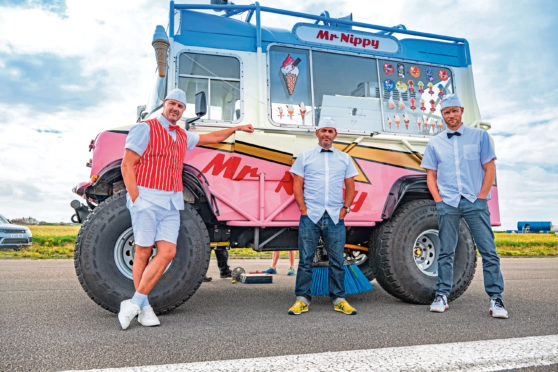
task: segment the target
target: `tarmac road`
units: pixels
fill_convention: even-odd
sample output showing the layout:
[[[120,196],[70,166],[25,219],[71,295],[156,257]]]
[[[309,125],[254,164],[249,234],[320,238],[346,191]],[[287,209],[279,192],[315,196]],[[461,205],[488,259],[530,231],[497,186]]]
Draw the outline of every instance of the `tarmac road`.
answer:
[[[430,313],[427,306],[406,304],[389,295],[374,281],[375,289],[368,293],[350,296],[348,301],[360,311],[357,316],[347,316],[333,311],[328,298],[315,298],[309,312],[296,317],[286,314],[294,299],[294,277],[286,276],[288,260],[280,260],[279,271],[272,284],[231,284],[230,279],[219,279],[215,261],[211,261],[209,274],[214,277],[212,282],[203,284],[193,298],[170,314],[159,317],[163,325],[153,328],[143,328],[135,321],[127,331],[121,331],[115,315],[97,306],[83,291],[76,277],[72,260],[0,260],[0,370],[56,370],[101,368],[180,363],[311,353],[497,339],[558,334],[558,258],[502,258],[502,267],[506,288],[504,299],[511,316],[508,320],[491,319],[488,314],[488,300],[483,289],[480,257],[475,279],[463,296],[450,304],[450,310],[443,314]],[[231,267],[242,266],[249,271],[267,268],[270,260],[248,260],[230,260]]]

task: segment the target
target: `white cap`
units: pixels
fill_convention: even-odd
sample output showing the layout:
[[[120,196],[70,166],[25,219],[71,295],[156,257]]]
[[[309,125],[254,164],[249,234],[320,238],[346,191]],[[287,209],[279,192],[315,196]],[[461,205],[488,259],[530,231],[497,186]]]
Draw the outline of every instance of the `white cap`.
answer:
[[[441,110],[442,110],[447,107],[462,107],[461,103],[457,95],[455,94],[451,94],[444,96],[441,103]]]
[[[186,107],[186,95],[184,91],[180,89],[176,88],[175,88],[168,93],[165,99],[166,100],[170,99],[183,103]]]
[[[326,128],[333,128],[337,131],[337,127],[335,121],[330,117],[321,117],[317,129]]]

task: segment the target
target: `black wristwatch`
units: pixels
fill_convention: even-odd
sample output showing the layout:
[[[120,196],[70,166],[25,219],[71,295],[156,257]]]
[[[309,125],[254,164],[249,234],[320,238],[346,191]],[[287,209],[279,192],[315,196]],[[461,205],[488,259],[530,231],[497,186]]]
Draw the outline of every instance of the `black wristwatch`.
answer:
[[[347,210],[346,211],[346,213],[349,213],[351,210],[349,206],[343,206],[343,209]]]

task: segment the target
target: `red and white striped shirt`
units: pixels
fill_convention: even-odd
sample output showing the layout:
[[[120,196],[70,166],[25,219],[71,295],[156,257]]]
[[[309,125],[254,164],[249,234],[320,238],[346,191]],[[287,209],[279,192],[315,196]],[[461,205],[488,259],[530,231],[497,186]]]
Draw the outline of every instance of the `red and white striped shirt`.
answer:
[[[183,163],[187,147],[187,135],[183,128],[177,127],[176,132],[177,136],[175,141],[157,119],[152,119],[145,122],[150,126],[149,142],[146,149],[142,155],[136,169],[137,185],[148,188],[153,189],[178,192],[183,190],[182,177]]]

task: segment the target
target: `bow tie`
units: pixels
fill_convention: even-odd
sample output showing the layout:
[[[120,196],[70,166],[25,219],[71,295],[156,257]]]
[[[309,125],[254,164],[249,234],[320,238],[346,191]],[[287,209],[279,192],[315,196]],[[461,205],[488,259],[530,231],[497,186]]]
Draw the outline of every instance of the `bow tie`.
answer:
[[[169,130],[171,131],[175,131],[179,126],[178,125],[174,125],[170,124],[169,126]]]
[[[451,132],[453,133],[448,132],[447,135],[448,139],[450,139],[454,136],[461,136],[461,133],[457,132]]]
[[[321,151],[322,152],[334,152],[330,149],[326,149],[322,148]]]

